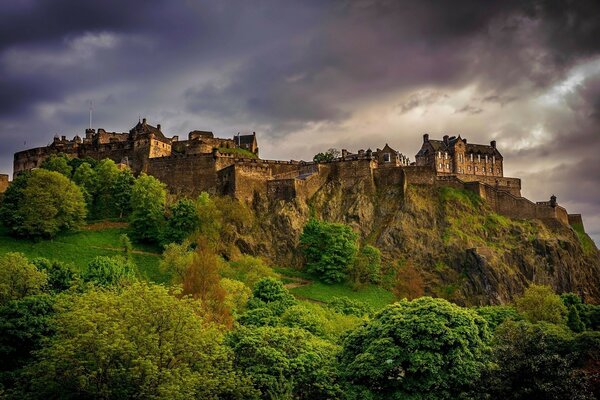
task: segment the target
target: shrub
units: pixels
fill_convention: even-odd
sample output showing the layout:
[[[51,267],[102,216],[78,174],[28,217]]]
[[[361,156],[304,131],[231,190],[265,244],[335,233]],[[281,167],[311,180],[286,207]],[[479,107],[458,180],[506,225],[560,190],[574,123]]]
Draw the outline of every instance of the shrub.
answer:
[[[69,289],[77,278],[77,275],[70,266],[55,260],[49,260],[45,258],[36,258],[31,261],[39,271],[44,271],[48,276],[47,284],[50,290],[54,292],[60,292]]]
[[[123,257],[118,256],[112,257],[99,256],[90,262],[82,275],[84,281],[93,283],[100,286],[110,286],[119,285],[131,281],[135,276],[135,266],[129,261]]]
[[[560,297],[549,286],[537,285],[533,284],[527,288],[522,296],[516,299],[516,305],[517,309],[525,318],[531,322],[537,322],[544,321],[556,324],[561,324],[565,323],[565,318],[567,310]]]

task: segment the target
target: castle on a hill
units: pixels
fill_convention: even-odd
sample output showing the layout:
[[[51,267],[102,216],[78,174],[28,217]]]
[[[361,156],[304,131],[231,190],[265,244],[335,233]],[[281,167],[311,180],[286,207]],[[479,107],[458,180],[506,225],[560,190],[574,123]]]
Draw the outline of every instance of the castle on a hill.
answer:
[[[298,198],[307,200],[329,181],[336,180],[345,190],[351,190],[358,185],[372,191],[389,184],[406,188],[407,184],[438,186],[450,186],[473,191],[486,200],[494,211],[512,218],[552,220],[566,224],[581,223],[581,215],[568,214],[564,208],[557,204],[554,196],[550,201],[534,203],[521,196],[521,179],[503,176],[503,158],[494,141],[487,145],[469,143],[459,136],[444,136],[442,140],[433,140],[425,133],[422,145],[413,162],[406,156],[387,145],[375,151],[369,149],[351,153],[343,149],[340,156],[328,162],[260,160],[256,135],[235,135],[231,138],[217,138],[209,131],[190,131],[186,140],[179,140],[178,136],[167,137],[159,125],[151,126],[144,117],[130,131],[123,133],[86,129],[84,138],[76,136],[71,140],[57,136],[49,146],[17,152],[14,156],[14,175],[38,167],[52,154],[65,154],[71,157],[101,159],[107,158],[131,168],[135,174],[146,173],[160,179],[173,193],[196,195],[203,191],[215,194],[230,195],[244,201],[252,201],[256,199],[291,200]]]

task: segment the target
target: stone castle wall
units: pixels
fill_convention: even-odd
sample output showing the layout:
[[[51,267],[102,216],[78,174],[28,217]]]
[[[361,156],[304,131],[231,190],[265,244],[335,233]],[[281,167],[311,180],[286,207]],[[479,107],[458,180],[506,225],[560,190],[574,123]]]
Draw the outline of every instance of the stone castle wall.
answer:
[[[9,185],[9,176],[6,174],[0,174],[0,194],[5,192],[7,189]]]

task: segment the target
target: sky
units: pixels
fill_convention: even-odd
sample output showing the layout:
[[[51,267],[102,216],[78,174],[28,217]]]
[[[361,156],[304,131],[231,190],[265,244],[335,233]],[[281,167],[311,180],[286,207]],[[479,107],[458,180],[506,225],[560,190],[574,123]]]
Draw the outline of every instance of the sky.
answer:
[[[311,159],[314,154],[332,147],[352,151],[389,145],[414,159],[426,132],[433,138],[459,134],[475,144],[496,140],[504,157],[505,175],[522,178],[523,195],[534,201],[546,200],[554,193],[570,213],[582,213],[587,231],[600,245],[600,2],[584,0],[510,1],[360,0],[356,1],[268,0],[243,1],[147,0],[141,1],[13,0],[0,2],[0,173],[12,174],[13,152],[50,143],[54,135],[82,136],[89,123],[89,101],[93,102],[93,128],[127,132],[142,116],[153,125],[160,123],[165,134],[185,137],[191,129],[210,130],[225,138],[239,132],[257,132],[262,159]]]

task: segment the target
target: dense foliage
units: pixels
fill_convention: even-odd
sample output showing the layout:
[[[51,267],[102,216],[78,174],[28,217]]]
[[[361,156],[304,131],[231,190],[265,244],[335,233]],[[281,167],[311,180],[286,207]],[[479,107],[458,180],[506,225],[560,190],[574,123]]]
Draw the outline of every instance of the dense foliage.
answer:
[[[372,321],[352,332],[343,342],[344,347],[340,355],[342,374],[353,386],[358,398],[366,397],[382,399],[417,399],[426,398],[451,399],[468,390],[470,385],[479,378],[481,372],[486,366],[490,335],[486,322],[474,312],[467,310],[441,299],[423,297],[411,302],[404,300],[389,306],[374,317]]]
[[[40,169],[19,175],[6,191],[2,204],[2,209],[0,213],[4,224],[14,235],[33,237],[53,237],[59,232],[79,227],[83,224],[86,214],[86,210],[84,198],[81,189],[66,177],[57,172]]]
[[[143,174],[135,181],[130,199],[132,211],[130,218],[130,222],[133,238],[140,241],[157,242],[161,236],[162,229],[165,223],[164,210],[166,199],[166,192],[165,185],[154,177]]]
[[[357,251],[357,234],[347,225],[332,223],[311,219],[304,227],[300,240],[300,245],[306,260],[306,267],[309,272],[315,274],[325,282],[329,283],[340,282],[346,278],[350,266],[354,263]]]

